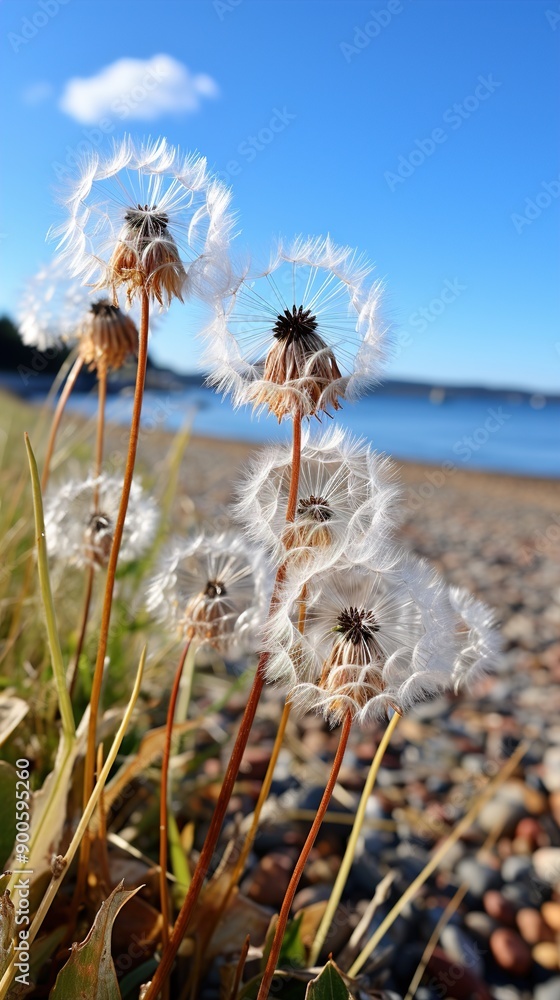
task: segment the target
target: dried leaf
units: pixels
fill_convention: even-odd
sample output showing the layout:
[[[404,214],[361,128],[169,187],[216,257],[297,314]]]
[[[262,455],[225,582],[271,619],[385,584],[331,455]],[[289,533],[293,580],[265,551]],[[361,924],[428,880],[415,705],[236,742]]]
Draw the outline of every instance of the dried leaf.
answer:
[[[333,961],[329,960],[318,977],[309,983],[305,996],[305,1000],[354,1000],[346,985],[339,969]]]
[[[16,728],[28,712],[29,708],[28,704],[20,698],[1,693],[0,698],[0,744],[1,746]]]
[[[10,897],[9,892],[5,891],[0,898],[0,979],[8,966],[13,955],[15,931],[15,909]]]
[[[11,765],[4,761],[0,761],[0,801],[2,805],[2,822],[0,826],[0,871],[4,868],[14,846],[16,831],[16,771]],[[17,862],[14,860],[13,867],[17,867]]]
[[[113,923],[122,906],[140,890],[125,890],[121,882],[103,903],[96,916],[93,926],[84,941],[73,945],[70,958],[59,974],[54,987],[50,994],[50,1000],[121,1000],[121,996],[116,973],[111,954],[111,939]]]

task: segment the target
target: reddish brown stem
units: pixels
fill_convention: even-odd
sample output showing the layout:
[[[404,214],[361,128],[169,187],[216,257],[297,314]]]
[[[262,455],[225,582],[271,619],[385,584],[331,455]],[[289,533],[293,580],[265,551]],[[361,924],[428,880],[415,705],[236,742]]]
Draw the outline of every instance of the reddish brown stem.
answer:
[[[136,381],[127,457],[120,503],[108,564],[97,655],[92,684],[84,776],[83,797],[84,807],[88,801],[94,786],[94,777],[97,723],[104,667],[107,650],[115,578],[134,471],[138,443],[147,364],[149,321],[149,299],[146,289],[141,290],[141,318],[139,334],[139,346]],[[81,867],[87,866],[89,840],[87,835],[82,842]]]
[[[161,774],[160,805],[160,847],[159,852],[160,878],[160,891],[162,922],[162,945],[166,948],[169,938],[169,900],[167,882],[168,845],[168,782],[173,726],[176,708],[184,666],[192,641],[192,632],[187,638],[176,672],[168,706],[164,747],[162,759]]]
[[[343,722],[339,743],[326,787],[313,824],[297,862],[282,904],[275,932],[264,975],[260,985],[257,1000],[267,1000],[281,949],[283,939],[294,897],[298,887],[305,866],[318,834],[333,793],[342,763],[350,732],[352,721],[351,713],[347,713]]]
[[[163,951],[161,960],[143,1000],[156,1000],[169,976],[176,954],[187,930],[190,919],[197,902],[213,857],[255,716],[265,680],[265,672],[268,654],[263,652],[260,657],[253,683],[211,821],[190,885],[167,946]],[[301,416],[295,416],[293,423],[293,455],[286,521],[293,521],[296,512],[301,460]],[[284,577],[285,569],[282,565],[278,570],[271,600],[271,610],[276,606],[280,584]]]
[[[49,478],[51,462],[57,435],[63,413],[67,403],[84,363],[82,358],[78,357],[75,362],[68,375],[54,412],[49,435],[41,480],[41,489],[44,494]]]

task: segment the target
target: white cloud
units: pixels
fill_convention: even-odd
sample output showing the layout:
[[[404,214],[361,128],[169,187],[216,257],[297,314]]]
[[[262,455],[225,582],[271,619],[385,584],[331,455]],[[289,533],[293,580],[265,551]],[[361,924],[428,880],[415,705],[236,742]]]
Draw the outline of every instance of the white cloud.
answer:
[[[32,107],[37,106],[43,103],[53,95],[54,91],[52,84],[46,81],[40,81],[25,87],[21,94],[21,98],[24,104]]]
[[[169,55],[161,54],[146,60],[122,58],[102,69],[98,74],[88,78],[72,78],[66,84],[59,103],[59,108],[82,124],[95,124],[105,117],[115,117],[151,121],[165,114],[183,114],[197,112],[203,99],[218,96],[219,90],[213,78],[206,74],[192,74],[186,66]]]

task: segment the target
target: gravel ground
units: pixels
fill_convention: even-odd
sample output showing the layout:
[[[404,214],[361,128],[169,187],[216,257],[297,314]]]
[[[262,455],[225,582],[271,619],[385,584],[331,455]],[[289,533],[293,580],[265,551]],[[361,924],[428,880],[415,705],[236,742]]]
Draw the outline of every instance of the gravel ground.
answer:
[[[356,949],[347,942],[383,875],[394,872],[388,899],[378,910],[362,938],[362,945],[391,905],[425,864],[431,851],[452,828],[477,790],[501,767],[523,737],[531,744],[520,766],[393,927],[364,969],[364,984],[404,996],[429,937],[455,889],[466,881],[467,894],[441,936],[416,995],[417,1000],[488,998],[502,1000],[558,1000],[560,994],[560,483],[459,470],[449,474],[437,468],[403,463],[399,468],[404,487],[405,517],[401,533],[404,546],[431,560],[451,583],[463,585],[497,609],[507,648],[499,673],[482,681],[472,695],[429,703],[401,722],[381,770],[351,877],[327,947],[346,969]],[[242,892],[271,912],[280,905],[294,859],[308,829],[337,740],[317,718],[309,717],[290,724],[274,781],[268,812],[242,883]],[[338,814],[323,827],[295,901],[295,909],[319,907],[327,897],[343,852],[352,815],[381,729],[353,734],[331,811]],[[192,501],[207,522],[223,515],[237,471],[254,446],[197,438],[189,446],[181,471],[183,513],[192,518]],[[274,692],[266,693],[246,757],[244,776],[231,807],[229,833],[234,816],[252,811],[273,741],[281,701]],[[144,465],[160,455],[165,436],[155,433],[142,443]],[[217,997],[217,971],[201,996]],[[245,706],[242,697],[228,708],[228,721]],[[496,844],[482,848],[489,834]]]

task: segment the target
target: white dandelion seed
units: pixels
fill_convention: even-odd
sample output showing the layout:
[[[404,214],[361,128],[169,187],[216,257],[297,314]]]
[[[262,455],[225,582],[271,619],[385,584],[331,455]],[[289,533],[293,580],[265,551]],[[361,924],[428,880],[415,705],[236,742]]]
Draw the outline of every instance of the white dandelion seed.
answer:
[[[97,567],[105,567],[108,562],[121,498],[122,484],[119,479],[104,476],[66,483],[45,498],[45,533],[50,558],[58,562],[81,567],[92,564]],[[146,552],[154,537],[158,520],[157,507],[137,483],[133,483],[127,512],[119,558],[121,563],[130,562],[139,558]]]
[[[224,251],[227,247],[232,221],[227,212],[230,196],[226,188],[208,173],[205,159],[195,154],[185,155],[162,138],[135,144],[129,136],[114,144],[112,153],[107,159],[94,152],[81,162],[79,175],[65,201],[69,214],[67,221],[54,230],[61,259],[67,264],[70,274],[96,287],[117,290],[123,285],[130,302],[143,287],[162,307],[184,295],[222,292]]]
[[[264,618],[269,588],[265,566],[261,553],[255,547],[248,545],[238,533],[229,531],[216,535],[201,534],[185,541],[177,541],[161,562],[159,569],[148,588],[147,609],[185,638],[190,633],[196,643],[209,645],[224,655],[239,655],[253,648],[256,633]]]
[[[486,672],[492,670],[499,661],[503,645],[502,638],[497,627],[495,613],[487,605],[476,599],[466,590],[452,586],[448,591],[450,603],[454,613],[454,622],[457,638],[462,646],[453,666],[453,680],[456,693],[462,688],[468,687]]]
[[[290,486],[292,458],[291,447],[283,445],[266,448],[254,458],[238,491],[239,499],[232,511],[253,541],[269,550],[276,565],[287,562],[288,567],[295,565],[310,572],[332,564],[344,554],[347,562],[360,562],[382,543],[398,519],[397,498],[398,494],[393,467],[387,459],[374,453],[365,440],[353,438],[338,425],[319,435],[304,433],[295,520],[286,525],[285,517]]]
[[[340,408],[340,399],[353,400],[378,380],[385,355],[386,329],[379,316],[380,284],[367,285],[369,266],[350,249],[337,247],[327,239],[297,239],[290,245],[280,245],[266,268],[253,276],[247,272],[238,278],[233,291],[217,308],[215,318],[205,332],[208,345],[205,363],[210,373],[209,381],[221,391],[231,393],[235,407],[247,403],[275,414],[280,422],[286,415],[315,416]]]
[[[451,685],[451,668],[456,649],[448,618],[443,613],[443,583],[431,592],[424,579],[413,580],[409,573],[406,583],[397,570],[386,573],[375,572],[362,567],[338,567],[311,577],[300,592],[294,584],[284,592],[282,606],[278,608],[266,629],[265,648],[269,653],[268,680],[284,683],[296,709],[318,711],[332,724],[338,724],[349,710],[360,725],[382,716],[390,706],[403,713],[417,703]]]

